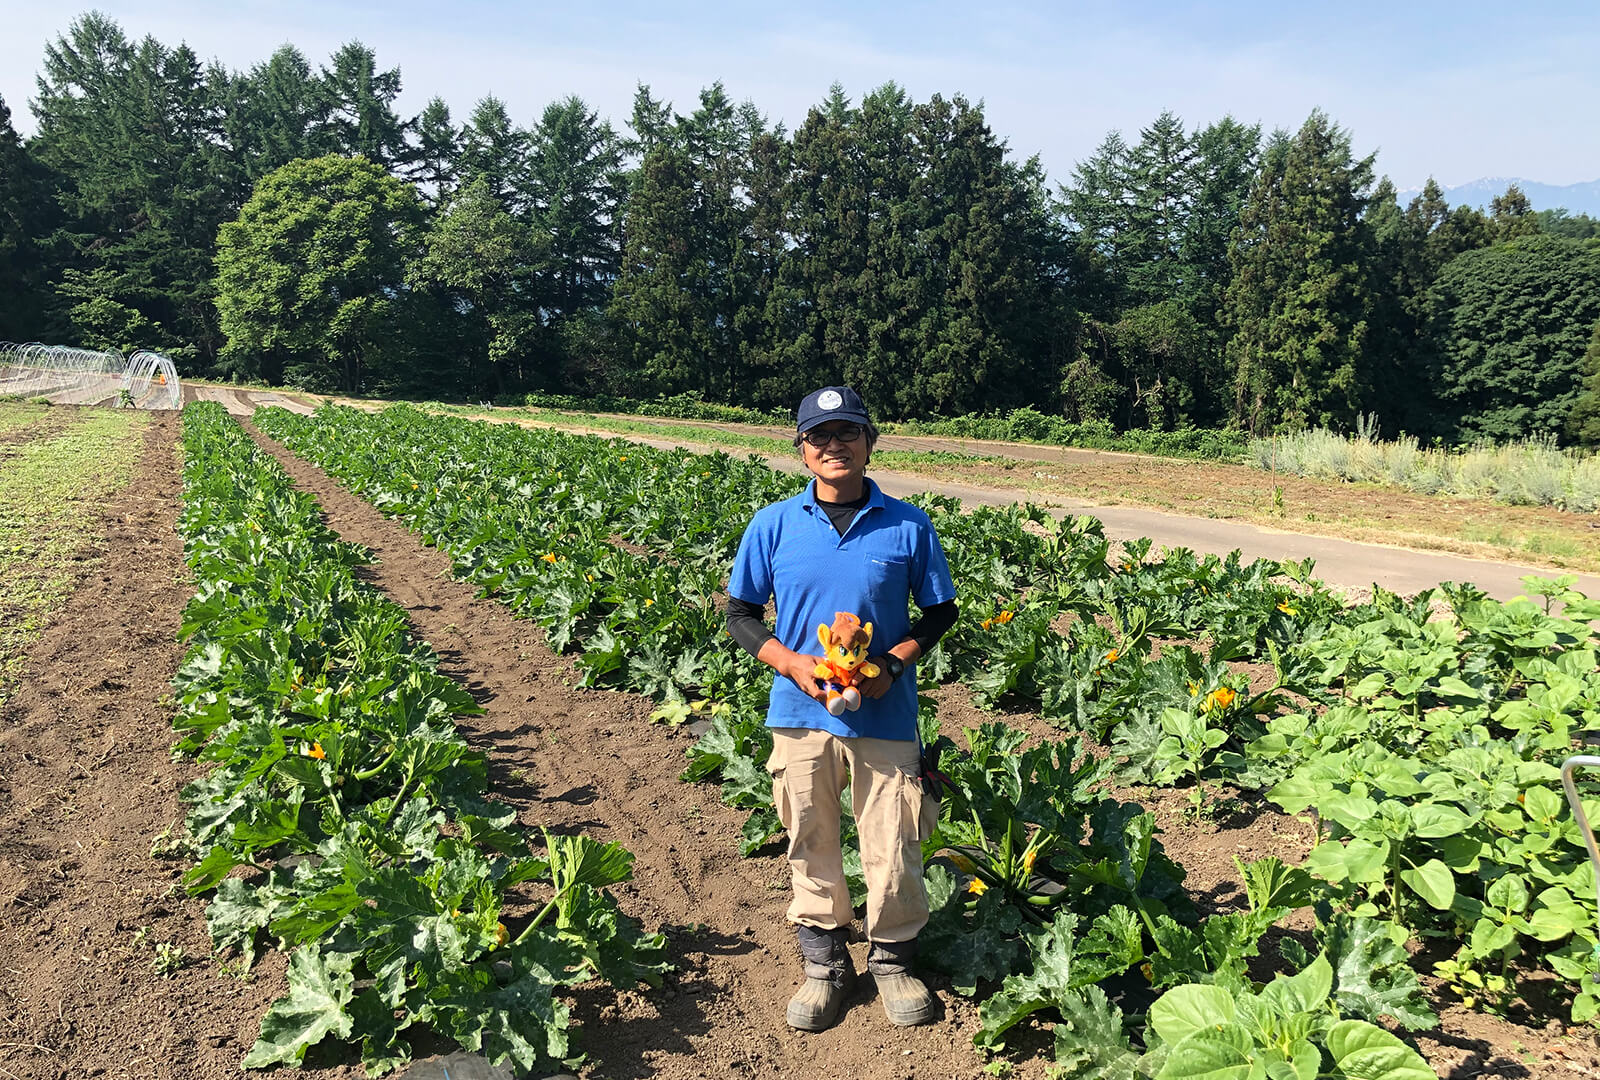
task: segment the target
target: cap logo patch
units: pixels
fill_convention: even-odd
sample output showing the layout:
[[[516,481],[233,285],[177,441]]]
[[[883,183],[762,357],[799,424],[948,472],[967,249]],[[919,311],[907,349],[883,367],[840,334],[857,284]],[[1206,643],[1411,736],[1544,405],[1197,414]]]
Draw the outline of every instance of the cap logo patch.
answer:
[[[839,408],[843,403],[842,395],[836,391],[830,390],[821,394],[818,399],[817,404],[822,410],[831,410]]]

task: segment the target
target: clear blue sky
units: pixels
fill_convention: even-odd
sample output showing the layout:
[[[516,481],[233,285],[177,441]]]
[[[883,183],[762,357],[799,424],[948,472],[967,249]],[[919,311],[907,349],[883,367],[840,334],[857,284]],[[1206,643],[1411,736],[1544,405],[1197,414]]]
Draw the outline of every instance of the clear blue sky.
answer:
[[[1245,121],[1294,128],[1318,105],[1352,132],[1357,152],[1378,151],[1377,166],[1404,190],[1434,175],[1447,186],[1487,176],[1518,176],[1558,184],[1600,179],[1600,5],[1593,3],[1341,3],[1122,4],[978,3],[753,5],[749,4],[411,2],[407,0],[214,0],[206,4],[161,0],[108,0],[100,5],[132,38],[150,34],[171,45],[185,40],[203,57],[243,69],[291,42],[319,64],[342,42],[358,38],[376,49],[381,66],[402,69],[402,110],[412,115],[434,94],[444,97],[459,120],[486,93],[505,99],[518,121],[530,125],[548,101],[574,92],[622,128],[638,81],[688,112],[700,88],[720,78],[730,92],[793,128],[836,80],[853,96],[891,79],[920,99],[937,92],[984,100],[989,123],[1019,155],[1039,154],[1053,180],[1063,180],[1113,127],[1132,137],[1164,108],[1196,127],[1229,113]],[[22,131],[33,130],[27,107],[45,41],[63,32],[77,9],[25,0],[0,0],[0,90]]]

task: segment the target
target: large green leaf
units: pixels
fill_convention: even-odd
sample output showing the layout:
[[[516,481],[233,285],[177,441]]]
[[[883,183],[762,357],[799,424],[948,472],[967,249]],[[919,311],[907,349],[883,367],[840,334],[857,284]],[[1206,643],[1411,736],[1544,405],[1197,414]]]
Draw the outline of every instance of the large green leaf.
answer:
[[[1278,975],[1260,991],[1258,1000],[1283,1018],[1317,1011],[1326,1005],[1333,983],[1333,969],[1325,955],[1319,954],[1306,968],[1291,976]]]
[[[353,1033],[361,1036],[361,1053],[363,1066],[371,1077],[383,1076],[408,1063],[412,1055],[411,1045],[398,1034],[412,1023],[415,1014],[401,1010],[400,1014],[375,986],[359,993],[350,1004],[348,1009],[353,1021]]]
[[[1033,1012],[1058,1005],[1074,987],[1073,977],[1075,937],[1077,917],[1069,912],[1060,912],[1043,931],[1028,938],[1032,967],[1028,974],[1013,974],[1006,977],[1000,988],[980,1006],[980,1027],[973,1040],[982,1049],[997,1050],[1003,1047],[1002,1035]]]
[[[1074,977],[1079,985],[1087,985],[1124,972],[1145,958],[1143,946],[1143,925],[1136,913],[1126,906],[1119,905],[1094,920],[1089,932],[1078,944]]]
[[[1433,907],[1439,910],[1449,910],[1455,895],[1454,875],[1444,863],[1437,859],[1430,859],[1420,865],[1402,870],[1399,875],[1401,880]]]
[[[1437,1080],[1437,1076],[1418,1053],[1393,1035],[1363,1020],[1342,1020],[1333,1026],[1326,1039],[1326,1047],[1333,1061],[1333,1076],[1345,1080]]]
[[[291,902],[291,890],[271,882],[255,885],[238,878],[226,878],[220,882],[205,913],[213,948],[219,954],[238,949],[247,967],[254,963],[257,933],[267,926],[278,911]]]
[[[544,834],[548,853],[551,878],[558,894],[564,894],[573,886],[581,884],[597,888],[629,880],[632,876],[633,855],[617,842],[602,843],[583,835],[567,836],[555,835],[546,830]]]
[[[1421,837],[1434,839],[1458,835],[1468,827],[1472,819],[1466,814],[1455,807],[1437,803],[1419,803],[1410,807],[1410,814],[1416,835]]]
[[[1156,1080],[1267,1080],[1266,1063],[1243,1028],[1236,1024],[1214,1020],[1211,1024],[1196,1029],[1172,1047],[1165,1063],[1156,1076]]]
[[[558,1063],[568,1056],[568,1006],[553,997],[554,984],[531,973],[519,975],[503,985],[480,966],[451,971],[427,996],[433,1022],[469,1051],[481,1051],[493,1065],[511,1062],[524,1072]]]
[[[359,886],[357,892],[365,902],[355,910],[354,929],[366,953],[366,962],[381,985],[419,968],[431,978],[460,965],[466,957],[468,944],[449,909],[443,909],[431,890],[402,868],[385,868]]]
[[[919,937],[919,952],[923,963],[950,976],[953,990],[972,997],[979,981],[1001,982],[1013,970],[1024,948],[1019,938],[1023,917],[993,889],[979,897],[972,913],[965,910],[965,894],[953,873],[936,863],[925,868],[925,882],[930,908],[930,920]]]
[[[1140,1055],[1133,1051],[1123,1030],[1123,1016],[1121,1010],[1109,1001],[1099,986],[1091,985],[1079,990],[1068,991],[1056,1004],[1061,1017],[1054,1026],[1056,1075],[1066,1080],[1134,1080],[1137,1074]]]
[[[1309,871],[1334,882],[1352,881],[1358,883],[1370,883],[1383,881],[1391,848],[1388,841],[1375,842],[1358,836],[1347,843],[1335,841],[1320,844],[1311,851],[1302,866]]]
[[[262,1020],[260,1037],[241,1062],[245,1068],[259,1068],[282,1063],[299,1065],[303,1061],[306,1050],[331,1034],[339,1038],[349,1038],[354,1023],[346,1008],[353,996],[352,967],[357,956],[350,953],[323,953],[308,945],[297,950],[291,957],[288,970],[288,992],[271,1005]]]
[[[1388,924],[1374,919],[1341,915],[1330,920],[1321,944],[1334,969],[1333,996],[1341,1015],[1378,1022],[1387,1015],[1411,1031],[1436,1027],[1440,1021],[1428,1004],[1405,949],[1391,939]]]
[[[1149,1024],[1165,1042],[1177,1044],[1197,1031],[1231,1023],[1236,1015],[1234,995],[1222,987],[1200,984],[1185,984],[1169,990],[1150,1007]]]
[[[588,885],[579,885],[574,888],[561,928],[562,934],[580,945],[588,962],[599,976],[618,988],[630,988],[642,982],[659,987],[662,975],[671,968],[665,957],[665,938],[661,933],[643,934],[636,922],[621,913],[614,897]]]

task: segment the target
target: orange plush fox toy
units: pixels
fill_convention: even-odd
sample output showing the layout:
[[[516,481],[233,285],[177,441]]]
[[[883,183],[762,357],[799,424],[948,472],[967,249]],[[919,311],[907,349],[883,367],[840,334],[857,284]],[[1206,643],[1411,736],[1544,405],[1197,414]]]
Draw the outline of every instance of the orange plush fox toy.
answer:
[[[873,632],[872,623],[862,624],[857,615],[839,611],[832,626],[818,625],[818,639],[824,650],[824,659],[814,668],[814,676],[825,685],[827,692],[826,707],[831,715],[838,716],[847,710],[856,711],[861,705],[861,694],[854,684],[857,677],[874,678],[880,673],[878,667],[866,660]]]

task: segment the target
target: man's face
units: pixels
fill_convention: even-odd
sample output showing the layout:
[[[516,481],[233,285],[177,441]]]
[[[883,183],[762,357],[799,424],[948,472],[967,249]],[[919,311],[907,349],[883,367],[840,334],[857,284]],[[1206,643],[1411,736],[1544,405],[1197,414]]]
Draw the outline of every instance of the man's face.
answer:
[[[821,480],[836,484],[860,477],[865,471],[869,450],[865,432],[860,424],[844,420],[837,420],[823,423],[809,430],[802,439],[803,460],[808,469]],[[850,442],[839,438],[841,434],[855,436]]]

